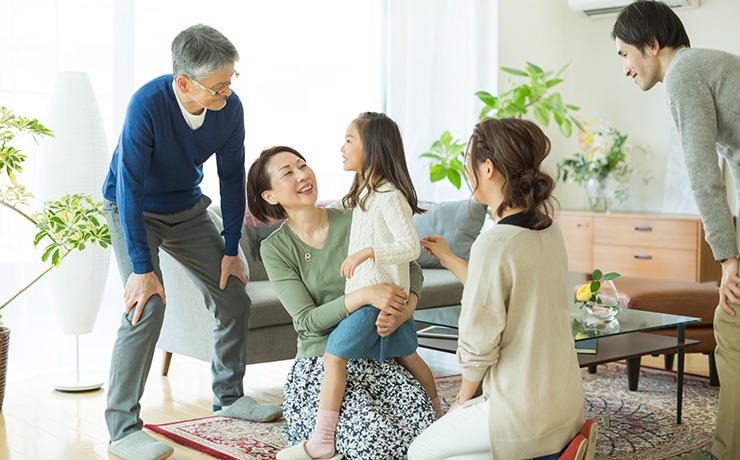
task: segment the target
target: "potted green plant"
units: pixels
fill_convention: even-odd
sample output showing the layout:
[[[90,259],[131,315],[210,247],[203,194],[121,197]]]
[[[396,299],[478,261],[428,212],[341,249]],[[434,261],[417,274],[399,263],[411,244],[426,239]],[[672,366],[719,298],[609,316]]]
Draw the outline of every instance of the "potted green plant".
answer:
[[[611,127],[603,119],[593,119],[582,124],[583,128],[578,134],[579,151],[572,156],[558,163],[558,179],[565,181],[571,180],[586,188],[590,207],[593,212],[609,212],[614,198],[623,204],[629,196],[629,183],[631,179],[637,172],[631,160],[632,146],[627,143],[627,135],[616,129]],[[648,175],[642,174],[643,183],[648,183],[650,179]],[[646,154],[646,147],[638,147],[638,150]]]
[[[561,95],[551,89],[564,81],[559,77],[568,66],[567,64],[555,74],[551,71],[545,71],[534,63],[527,62],[525,69],[521,70],[502,66],[501,70],[515,77],[525,78],[526,81],[516,84],[510,78],[506,91],[496,97],[487,92],[481,91],[474,94],[485,104],[479,115],[479,121],[489,118],[522,117],[532,111],[535,120],[544,126],[548,126],[552,117],[561,132],[566,138],[571,136],[574,124],[578,129],[583,129],[578,120],[569,113],[580,109],[576,106],[565,104]],[[455,140],[449,131],[445,131],[438,140],[434,142],[429,151],[419,156],[431,159],[430,170],[430,179],[433,183],[447,178],[458,190],[464,181],[470,187],[464,172],[464,155],[466,143],[459,140]]]
[[[52,132],[36,120],[16,115],[3,106],[0,110],[0,205],[35,227],[37,231],[33,241],[34,247],[44,244],[41,260],[50,266],[0,305],[0,311],[55,267],[59,266],[66,256],[76,250],[82,251],[90,244],[97,244],[104,248],[108,247],[111,243],[108,227],[104,222],[100,203],[96,202],[87,194],[73,194],[41,203],[36,202],[19,180],[27,156],[11,144],[17,136],[24,133],[29,135],[35,140],[42,136],[53,136]],[[2,409],[9,330],[0,320],[0,409]]]

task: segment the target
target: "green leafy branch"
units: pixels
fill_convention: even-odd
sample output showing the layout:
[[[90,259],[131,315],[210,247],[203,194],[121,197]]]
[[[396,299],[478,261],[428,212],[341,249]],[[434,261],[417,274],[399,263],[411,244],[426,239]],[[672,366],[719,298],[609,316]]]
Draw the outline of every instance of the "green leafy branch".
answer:
[[[53,268],[59,266],[62,260],[74,250],[82,251],[90,244],[97,244],[106,249],[111,243],[108,226],[100,221],[103,214],[100,209],[101,203],[94,201],[88,194],[77,194],[67,195],[58,200],[50,200],[45,202],[41,210],[35,213],[25,209],[30,207],[29,201],[34,197],[18,182],[17,175],[23,172],[22,163],[27,159],[19,150],[9,144],[17,135],[24,132],[30,134],[36,142],[39,136],[53,136],[52,132],[36,120],[15,115],[3,106],[0,110],[0,182],[3,175],[7,177],[7,182],[0,184],[0,205],[14,212],[34,225],[38,230],[33,242],[35,248],[44,241],[46,245],[41,256],[42,262],[47,262],[51,265],[33,280],[0,306],[1,310],[34,284]]]
[[[524,70],[505,67],[501,67],[501,70],[511,75],[528,79],[528,83],[521,83],[515,86],[510,79],[508,85],[509,89],[498,97],[493,96],[486,92],[482,91],[475,93],[486,105],[482,110],[479,117],[481,121],[487,118],[501,118],[512,117],[521,118],[531,109],[537,122],[545,126],[549,126],[551,115],[565,138],[571,137],[573,124],[582,129],[581,123],[568,112],[580,110],[577,106],[564,104],[561,95],[550,90],[555,86],[563,82],[560,76],[570,64],[567,64],[554,75],[552,71],[546,72],[540,67],[528,61]]]
[[[429,158],[434,161],[430,166],[430,181],[436,182],[446,178],[459,190],[464,177],[464,151],[466,144],[458,140],[453,140],[452,136],[449,131],[445,131],[439,140],[435,141],[429,151],[419,156],[422,158]],[[472,192],[470,185],[466,179],[465,183]]]
[[[579,110],[578,107],[564,103],[560,94],[551,90],[563,81],[560,76],[569,64],[553,75],[552,71],[547,71],[528,61],[524,70],[501,66],[501,70],[515,77],[527,78],[526,82],[514,84],[510,77],[507,90],[498,96],[494,96],[482,90],[474,94],[485,104],[479,115],[479,121],[489,118],[523,117],[531,110],[536,121],[544,126],[548,126],[552,117],[564,137],[571,137],[574,125],[583,131],[581,124],[569,112]],[[459,190],[463,181],[470,187],[465,175],[464,156],[466,144],[453,138],[449,131],[445,131],[439,140],[435,141],[429,151],[419,156],[431,159],[430,170],[430,181],[436,182],[446,178]]]

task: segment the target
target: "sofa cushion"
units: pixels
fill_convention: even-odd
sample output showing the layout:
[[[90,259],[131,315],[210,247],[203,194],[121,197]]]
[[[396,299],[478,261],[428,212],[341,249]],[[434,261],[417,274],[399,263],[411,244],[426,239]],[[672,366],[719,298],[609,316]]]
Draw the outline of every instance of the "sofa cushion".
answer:
[[[434,202],[420,201],[418,205],[428,211],[423,214],[413,215],[413,223],[420,238],[432,235],[445,237],[450,248],[455,255],[467,261],[469,261],[470,247],[479,234],[485,220],[487,206],[472,200],[462,200],[446,202]],[[443,268],[438,259],[428,256],[424,250],[417,260],[422,268]]]
[[[260,244],[265,239],[282,224],[282,220],[273,222],[269,224],[265,224],[256,219],[247,208],[245,215],[242,238],[240,243],[246,258],[250,276],[250,281],[263,281],[268,279],[266,271],[261,260],[260,251]]]
[[[446,269],[428,268],[424,270],[424,278],[423,287],[417,310],[455,305],[460,304],[463,290],[463,284],[459,282],[451,272]]]
[[[687,328],[713,325],[714,313],[719,301],[719,287],[713,283],[705,283],[669,280],[654,280],[631,278],[619,278],[614,281],[622,306],[626,308],[678,315],[698,317],[702,319],[702,322],[688,324]]]
[[[274,326],[282,324],[292,324],[292,319],[279,300],[270,282],[268,281],[256,281],[250,280],[247,286],[247,291],[252,302],[250,320],[250,329]]]

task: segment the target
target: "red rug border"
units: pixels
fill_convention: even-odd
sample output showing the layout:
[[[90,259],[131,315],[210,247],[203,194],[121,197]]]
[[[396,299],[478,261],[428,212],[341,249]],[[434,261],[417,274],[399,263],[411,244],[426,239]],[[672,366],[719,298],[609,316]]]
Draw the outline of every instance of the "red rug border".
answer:
[[[162,427],[184,423],[194,422],[217,418],[219,416],[210,416],[186,420],[182,420],[158,424],[145,424],[143,427],[183,446],[222,460],[240,460],[228,454],[217,451],[202,444],[197,443],[176,434],[171,431],[165,431]],[[641,367],[660,372],[677,375],[677,371],[660,367],[650,366],[642,364]],[[684,372],[684,377],[690,376],[694,378],[710,380],[708,376]],[[451,375],[436,376],[435,380],[440,380],[461,377],[461,374],[449,374]],[[696,448],[692,448],[680,455],[684,455],[693,452]],[[618,361],[613,363],[625,366],[624,361]]]
[[[215,450],[200,444],[194,442],[186,438],[160,428],[161,427],[177,424],[198,421],[215,418],[219,418],[216,416],[211,416],[185,420],[184,420],[160,424],[145,424],[144,428],[148,429],[164,437],[184,446],[222,460],[240,460],[235,457]]]

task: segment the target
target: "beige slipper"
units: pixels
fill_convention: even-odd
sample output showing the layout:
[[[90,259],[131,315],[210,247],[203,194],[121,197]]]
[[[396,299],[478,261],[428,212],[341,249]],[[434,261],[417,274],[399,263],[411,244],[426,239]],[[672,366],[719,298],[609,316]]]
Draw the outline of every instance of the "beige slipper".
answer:
[[[308,455],[305,449],[306,440],[302,442],[291,447],[284,449],[277,453],[276,458],[278,460],[315,460]],[[343,455],[337,453],[333,456],[327,460],[339,460],[343,459]]]

